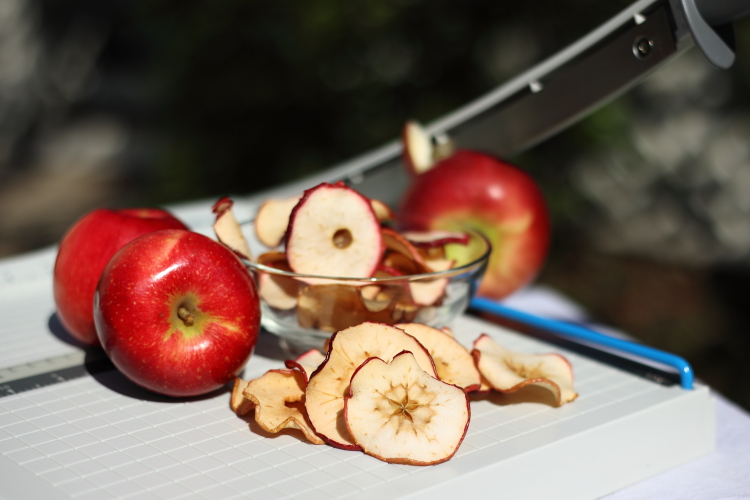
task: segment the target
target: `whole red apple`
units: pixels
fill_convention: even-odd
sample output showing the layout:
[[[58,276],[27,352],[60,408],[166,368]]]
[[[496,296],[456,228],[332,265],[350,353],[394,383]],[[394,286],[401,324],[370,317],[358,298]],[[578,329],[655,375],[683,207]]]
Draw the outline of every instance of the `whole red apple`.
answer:
[[[144,209],[97,209],[85,215],[72,226],[61,240],[54,268],[53,279],[53,288],[58,317],[65,328],[76,339],[86,344],[99,344],[94,324],[92,308],[95,289],[102,271],[112,256],[127,243],[144,234],[163,229],[188,229],[185,225],[164,209],[146,208]]]
[[[460,150],[415,178],[402,199],[399,212],[399,222],[407,229],[445,229],[454,230],[465,224],[480,231],[490,240],[493,248],[487,270],[478,291],[480,295],[498,299],[508,295],[534,278],[544,263],[550,239],[549,217],[543,195],[537,185],[527,174],[507,163],[478,152]]]
[[[94,301],[94,317],[100,341],[109,358],[124,375],[140,386],[164,395],[183,397],[204,394],[221,387],[238,375],[249,358],[256,343],[260,328],[260,304],[254,281],[240,260],[231,250],[203,235],[185,230],[162,230],[142,236],[128,244],[115,254],[102,273]]]

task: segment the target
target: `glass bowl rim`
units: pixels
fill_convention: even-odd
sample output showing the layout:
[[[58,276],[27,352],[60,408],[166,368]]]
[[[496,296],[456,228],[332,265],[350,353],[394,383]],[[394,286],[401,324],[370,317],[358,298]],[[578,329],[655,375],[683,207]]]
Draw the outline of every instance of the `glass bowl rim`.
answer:
[[[286,271],[243,258],[241,258],[244,265],[252,270],[274,275],[300,279],[321,280],[356,283],[390,283],[407,281],[428,280],[453,277],[464,273],[479,265],[484,261],[488,261],[492,250],[492,245],[486,236],[476,229],[467,227],[460,230],[471,233],[485,242],[485,249],[478,257],[461,266],[441,271],[427,273],[384,277],[340,277],[325,275],[302,274],[291,271]],[[248,224],[252,221],[241,225]]]

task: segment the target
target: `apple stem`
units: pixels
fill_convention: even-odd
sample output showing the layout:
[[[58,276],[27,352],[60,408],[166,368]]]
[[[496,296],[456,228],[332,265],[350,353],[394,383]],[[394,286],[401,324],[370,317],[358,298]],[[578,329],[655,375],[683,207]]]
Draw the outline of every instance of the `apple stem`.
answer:
[[[189,310],[183,306],[179,306],[177,313],[178,317],[184,322],[186,326],[193,326],[195,319]]]

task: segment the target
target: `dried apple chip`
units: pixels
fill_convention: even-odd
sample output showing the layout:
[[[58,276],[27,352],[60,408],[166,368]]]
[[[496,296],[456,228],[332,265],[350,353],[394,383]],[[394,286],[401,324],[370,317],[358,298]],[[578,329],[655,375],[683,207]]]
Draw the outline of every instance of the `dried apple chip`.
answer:
[[[243,392],[249,382],[249,381],[237,377],[235,380],[230,401],[230,408],[239,416],[243,416],[245,415],[254,408],[254,404],[244,396]]]
[[[363,278],[371,276],[381,259],[383,252],[380,224],[368,199],[339,181],[335,184],[322,183],[306,191],[291,213],[286,236],[286,253],[289,264],[296,273],[322,276]],[[322,283],[318,278],[305,278],[309,284]]]
[[[393,251],[408,257],[419,265],[424,269],[425,264],[420,254],[414,245],[397,232],[389,228],[381,228],[382,242],[386,249]]]
[[[255,405],[255,420],[266,432],[277,433],[286,428],[297,429],[301,430],[307,439],[314,444],[324,444],[307,421],[304,413],[294,406],[288,406],[287,403],[295,403],[304,400],[306,382],[306,376],[297,370],[270,370],[260,377],[249,382],[243,391],[243,395]]]
[[[420,274],[430,272],[425,265],[416,261],[407,255],[393,251],[387,251],[381,263],[376,271],[375,276],[379,274],[394,276],[398,276]]]
[[[370,199],[370,203],[373,210],[379,222],[383,223],[384,222],[392,221],[396,218],[395,214],[391,208],[385,203],[379,200],[375,199]]]
[[[350,379],[355,370],[368,358],[375,357],[389,361],[396,355],[405,350],[412,352],[420,367],[432,377],[437,376],[432,359],[424,347],[415,339],[400,329],[384,324],[366,322],[335,333],[331,338],[327,359],[311,377],[306,390],[306,406],[309,418],[317,433],[333,446],[346,449],[358,449],[347,429],[343,418],[344,398],[348,393]]]
[[[466,392],[471,392],[479,389],[481,381],[480,374],[475,365],[473,357],[468,350],[450,335],[443,331],[420,323],[395,324],[395,327],[400,328],[417,339],[428,351],[432,357],[440,380],[458,386]]]
[[[252,253],[233,212],[233,207],[234,201],[227,197],[224,197],[217,201],[212,208],[212,212],[216,214],[216,219],[213,225],[214,231],[219,241],[241,257],[248,260],[252,260]]]
[[[421,369],[411,352],[401,352],[389,364],[378,358],[369,358],[356,371],[351,379],[349,395],[345,400],[344,411],[347,429],[356,443],[366,453],[386,462],[414,465],[431,465],[446,461],[454,455],[466,434],[470,418],[470,407],[468,397],[460,388],[435,379]]]
[[[286,360],[285,363],[286,367],[290,369],[297,369],[304,373],[306,377],[306,383],[312,374],[322,363],[325,359],[325,355],[316,349],[311,349],[293,360]]]
[[[292,211],[299,201],[302,195],[297,195],[292,197],[281,199],[270,199],[263,203],[259,209],[255,221],[255,232],[260,242],[267,246],[272,248],[280,245],[285,235],[288,226],[290,215]]]
[[[389,322],[390,315],[389,311],[369,311],[365,306],[358,288],[350,285],[331,284],[329,285],[312,285],[305,288],[299,294],[297,305],[297,316],[298,324],[304,328],[315,328],[326,331],[333,332],[357,325],[368,320]]]
[[[578,397],[573,387],[573,374],[571,365],[564,357],[558,354],[530,354],[515,352],[500,346],[486,334],[482,334],[474,343],[473,355],[478,369],[492,388],[500,392],[513,392],[527,385],[535,384],[545,388],[552,392],[558,406],[571,401]]]
[[[301,283],[295,278],[258,271],[256,274],[258,290],[260,297],[271,307],[281,310],[290,310],[297,306],[298,295]],[[258,256],[258,263],[270,267],[285,271],[292,271],[287,262],[285,254],[281,252],[268,252]]]
[[[429,231],[405,231],[400,234],[415,246],[431,248],[438,247],[442,247],[449,243],[453,243],[465,245],[469,243],[470,237],[468,233],[437,230]]]

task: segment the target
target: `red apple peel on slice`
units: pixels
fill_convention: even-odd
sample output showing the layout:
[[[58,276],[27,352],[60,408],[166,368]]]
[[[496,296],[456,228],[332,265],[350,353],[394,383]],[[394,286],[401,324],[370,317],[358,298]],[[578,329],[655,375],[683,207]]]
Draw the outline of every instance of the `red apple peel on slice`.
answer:
[[[344,410],[347,429],[356,443],[366,453],[385,462],[415,465],[431,465],[441,463],[451,458],[459,447],[467,431],[470,419],[470,405],[467,395],[459,388],[436,379],[422,370],[411,352],[401,352],[389,363],[375,357],[367,359],[355,372],[352,378]]]
[[[451,335],[441,330],[419,323],[404,323],[394,325],[417,339],[428,351],[432,357],[440,380],[459,387],[466,392],[473,392],[480,388],[481,381],[480,374],[474,363],[471,353]]]
[[[335,184],[324,183],[306,191],[292,212],[286,238],[286,252],[289,265],[296,273],[332,277],[369,277],[374,273],[383,253],[382,238],[380,234],[380,224],[368,199],[340,182]],[[311,283],[315,283],[316,279],[307,279]]]
[[[515,352],[501,346],[486,334],[482,334],[474,343],[473,355],[477,366],[485,381],[494,389],[500,392],[513,392],[521,388],[532,384],[548,389],[553,395],[558,406],[574,400],[577,396],[573,386],[573,374],[571,365],[564,357],[558,354],[531,354]]]
[[[219,199],[213,206],[212,210],[216,215],[216,219],[213,225],[213,228],[218,240],[239,256],[247,260],[252,260],[252,254],[238,222],[234,214],[233,207],[234,201],[227,197]]]
[[[286,360],[285,363],[286,367],[290,369],[296,369],[305,374],[306,380],[306,384],[312,374],[325,360],[326,356],[316,349],[311,349],[293,360]]]
[[[331,338],[326,359],[311,376],[306,391],[306,406],[309,418],[317,433],[330,445],[345,449],[360,449],[348,432],[343,418],[344,398],[348,393],[351,376],[364,361],[373,356],[389,361],[400,352],[407,350],[413,353],[420,367],[432,377],[437,377],[432,359],[426,350],[418,341],[401,330],[388,325],[366,322],[335,333]]]

